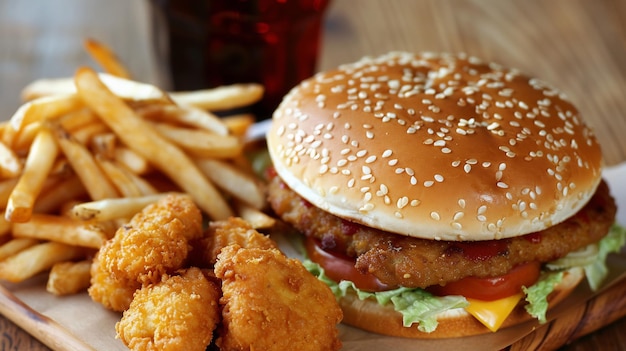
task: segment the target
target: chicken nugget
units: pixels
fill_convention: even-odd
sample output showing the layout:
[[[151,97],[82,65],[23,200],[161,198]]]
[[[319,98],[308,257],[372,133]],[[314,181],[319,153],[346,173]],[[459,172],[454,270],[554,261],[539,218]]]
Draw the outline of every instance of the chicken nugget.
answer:
[[[277,249],[243,248],[237,245],[231,245],[221,250],[215,268],[215,275],[222,280],[222,289],[223,295],[219,303],[223,305],[221,334],[216,342],[221,351],[240,350],[337,350],[341,347],[337,326],[343,316],[333,294],[327,286],[309,273],[298,260],[288,258]]]
[[[237,217],[232,217],[226,220],[211,222],[200,240],[196,241],[192,244],[194,248],[191,254],[192,265],[200,267],[211,267],[215,264],[219,252],[225,247],[232,244],[236,244],[244,248],[251,247],[263,248],[267,249],[272,248],[277,248],[277,244],[268,236],[258,232],[247,222],[241,218]]]
[[[147,285],[137,291],[129,309],[124,312],[122,318],[115,326],[118,337],[132,350],[167,350],[204,351],[212,340],[214,330],[220,319],[219,304],[220,291],[217,285],[205,278],[201,270],[197,268],[190,268],[180,272],[180,275],[163,275],[160,283]]]
[[[129,308],[134,292],[141,287],[141,284],[135,280],[130,280],[121,278],[117,279],[102,267],[100,263],[99,254],[96,254],[91,267],[91,278],[90,285],[88,289],[88,293],[92,300],[101,304],[106,308],[114,311],[121,312]]]
[[[109,240],[100,250],[101,267],[118,279],[135,280],[143,284],[159,282],[162,274],[171,273],[178,269],[182,268],[191,248],[189,241],[202,236],[202,216],[200,211],[188,195],[172,194],[149,206],[134,216],[128,224],[119,228],[113,239]]]

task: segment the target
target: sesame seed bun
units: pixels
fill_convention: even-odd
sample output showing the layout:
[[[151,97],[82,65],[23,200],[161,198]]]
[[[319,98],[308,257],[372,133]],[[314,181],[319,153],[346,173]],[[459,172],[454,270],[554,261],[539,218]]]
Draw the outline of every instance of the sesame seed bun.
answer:
[[[339,302],[344,314],[342,322],[368,331],[390,336],[425,339],[434,339],[469,336],[490,333],[490,330],[462,308],[447,311],[437,316],[438,324],[437,328],[431,333],[421,332],[416,325],[409,327],[404,327],[402,321],[402,315],[394,310],[392,304],[382,305],[371,299],[361,300],[355,294],[351,293],[341,298]],[[573,268],[564,272],[564,278],[548,297],[549,308],[552,309],[572,293],[585,276],[583,268]],[[515,326],[534,319],[525,311],[523,300],[513,311],[502,324],[501,328]]]
[[[411,54],[394,52],[379,57],[367,58],[315,76],[301,83],[288,94],[273,115],[272,126],[267,136],[268,149],[276,172],[288,186],[312,204],[334,215],[372,227],[403,235],[428,239],[455,241],[487,240],[512,237],[543,230],[570,217],[583,207],[594,193],[601,179],[602,158],[600,148],[592,132],[581,120],[577,110],[561,92],[538,80],[509,69],[464,55]]]

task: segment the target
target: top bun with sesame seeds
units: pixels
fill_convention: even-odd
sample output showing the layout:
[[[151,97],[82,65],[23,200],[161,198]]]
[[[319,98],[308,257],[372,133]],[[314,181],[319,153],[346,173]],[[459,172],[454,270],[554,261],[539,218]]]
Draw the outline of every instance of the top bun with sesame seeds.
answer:
[[[392,53],[376,57],[369,57],[317,75],[303,82],[288,94],[273,115],[273,124],[267,136],[268,147],[276,172],[290,188],[316,207],[347,220],[401,235],[419,238],[452,241],[473,241],[509,238],[543,230],[574,215],[589,201],[601,180],[602,160],[600,147],[593,134],[580,118],[577,110],[562,93],[541,81],[492,63],[487,63],[466,55]]]

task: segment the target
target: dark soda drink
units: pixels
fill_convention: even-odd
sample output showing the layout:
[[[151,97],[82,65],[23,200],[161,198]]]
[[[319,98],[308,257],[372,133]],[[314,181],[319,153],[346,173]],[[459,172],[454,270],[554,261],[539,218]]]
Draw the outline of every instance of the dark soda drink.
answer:
[[[153,0],[154,7],[158,12],[154,14],[161,20],[156,22],[157,42],[157,50],[165,55],[173,89],[180,91],[205,88],[228,84],[251,82],[262,83],[265,88],[265,98],[253,109],[259,119],[270,118],[272,112],[290,88],[314,74],[318,55],[323,15],[329,0]]]

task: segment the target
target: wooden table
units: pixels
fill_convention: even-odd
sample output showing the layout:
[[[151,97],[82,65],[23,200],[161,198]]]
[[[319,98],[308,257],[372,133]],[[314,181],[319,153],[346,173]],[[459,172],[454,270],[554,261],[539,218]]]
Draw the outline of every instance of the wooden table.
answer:
[[[583,117],[594,129],[602,145],[607,166],[626,161],[626,64],[626,0],[554,0],[550,1],[530,0],[521,1],[497,0],[409,0],[365,1],[334,0],[326,16],[324,39],[319,68],[326,69],[368,54],[380,54],[391,50],[464,52],[522,70],[549,82],[565,91],[578,106]],[[120,0],[60,0],[45,2],[0,0],[0,119],[8,119],[19,105],[19,90],[35,78],[70,76],[79,65],[93,64],[82,48],[82,39],[88,36],[96,38],[112,46],[138,79],[149,82],[159,82],[161,78],[151,53],[149,12],[147,2]],[[626,349],[626,318],[622,317],[598,331],[583,330],[587,335],[562,348],[561,350]],[[3,350],[44,350],[48,349],[4,317],[0,317],[0,345]],[[575,337],[581,336],[579,330],[572,333]],[[616,295],[622,298],[626,292]]]

